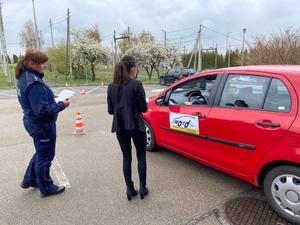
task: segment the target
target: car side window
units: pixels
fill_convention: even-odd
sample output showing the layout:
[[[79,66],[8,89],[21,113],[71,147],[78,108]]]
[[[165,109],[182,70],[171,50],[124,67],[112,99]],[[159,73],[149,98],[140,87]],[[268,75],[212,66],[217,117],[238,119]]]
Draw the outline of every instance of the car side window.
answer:
[[[264,94],[266,90],[268,84],[269,78],[261,76],[251,75],[229,75],[226,82],[221,98],[220,102],[220,106],[231,107],[238,107],[254,109],[260,109],[262,106],[264,98]]]
[[[168,100],[168,105],[207,105],[210,99],[211,93],[211,91],[213,87],[217,77],[217,75],[212,75],[208,76],[200,77],[190,80],[189,80],[173,88],[170,94],[170,96]]]
[[[171,74],[173,74],[175,71],[175,69],[171,69],[166,73]]]
[[[274,78],[272,80],[269,88],[267,94],[263,109],[268,110],[279,112],[289,112],[291,107],[291,100],[289,92],[287,88],[281,80]]]

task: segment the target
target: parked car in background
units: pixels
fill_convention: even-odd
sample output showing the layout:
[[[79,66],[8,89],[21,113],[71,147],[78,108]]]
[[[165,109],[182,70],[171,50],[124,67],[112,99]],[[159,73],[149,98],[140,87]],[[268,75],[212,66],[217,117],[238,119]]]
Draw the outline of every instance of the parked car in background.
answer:
[[[182,67],[177,67],[169,70],[164,74],[161,76],[160,77],[160,84],[165,85],[169,85],[173,83],[178,80],[196,73],[196,72],[194,69]]]
[[[157,145],[170,149],[197,161],[208,165],[263,188],[268,201],[271,206],[276,212],[289,221],[296,224],[300,224],[300,111],[299,107],[300,99],[300,66],[257,66],[235,67],[209,71],[189,77],[172,85],[157,95],[149,99],[147,112],[143,114],[146,126],[147,142],[147,151],[155,151]]]

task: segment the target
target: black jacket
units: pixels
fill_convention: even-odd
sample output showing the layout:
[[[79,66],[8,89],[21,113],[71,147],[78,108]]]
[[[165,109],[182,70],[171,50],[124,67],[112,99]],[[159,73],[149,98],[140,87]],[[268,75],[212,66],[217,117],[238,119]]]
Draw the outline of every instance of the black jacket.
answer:
[[[120,85],[110,84],[108,87],[107,93],[108,113],[113,115],[112,132],[115,132],[121,130],[132,130],[145,132],[145,126],[143,118],[141,113],[147,111],[147,105],[145,97],[145,92],[141,82],[133,79],[129,79],[128,83]]]

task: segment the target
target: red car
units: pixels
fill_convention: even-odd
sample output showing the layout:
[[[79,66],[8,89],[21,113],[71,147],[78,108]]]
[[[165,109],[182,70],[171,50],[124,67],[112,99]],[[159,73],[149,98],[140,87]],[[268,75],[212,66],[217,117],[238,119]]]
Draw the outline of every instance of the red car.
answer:
[[[146,123],[147,139],[147,151],[156,151],[156,145],[165,147],[200,162],[211,166],[255,185],[263,187],[267,198],[272,208],[289,221],[300,224],[300,114],[299,110],[300,86],[300,66],[268,65],[270,66],[251,66],[227,68],[209,71],[186,78],[167,88],[156,96],[150,98],[148,104],[148,111],[143,114]]]

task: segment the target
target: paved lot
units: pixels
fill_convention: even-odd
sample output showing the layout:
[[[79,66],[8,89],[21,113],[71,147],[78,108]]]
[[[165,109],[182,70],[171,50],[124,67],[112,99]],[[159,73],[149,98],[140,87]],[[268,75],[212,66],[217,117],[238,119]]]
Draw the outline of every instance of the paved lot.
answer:
[[[149,197],[142,201],[136,198],[128,202],[125,195],[125,188],[121,167],[122,160],[120,150],[114,134],[110,133],[111,123],[111,117],[107,114],[106,97],[106,87],[85,87],[86,95],[77,95],[72,98],[71,106],[61,113],[57,122],[58,129],[57,152],[52,171],[52,175],[56,183],[63,183],[68,185],[66,192],[60,195],[47,198],[40,198],[38,190],[23,190],[18,186],[28,162],[34,152],[33,145],[22,124],[22,114],[15,95],[15,90],[0,90],[0,119],[0,150],[1,154],[0,163],[1,184],[0,189],[0,225],[48,225],[52,224],[65,225],[80,225],[117,224],[135,225],[196,224],[220,224],[222,221],[214,216],[215,209],[219,207],[223,202],[236,196],[240,193],[249,191],[253,186],[167,150],[163,150],[153,153],[147,153]],[[87,134],[83,136],[76,136],[72,134],[74,130],[75,115],[77,111],[82,113],[83,119],[86,124]],[[156,93],[162,86],[151,85],[145,87],[148,97]],[[136,159],[133,158],[133,177],[137,187],[138,179],[136,168]],[[61,89],[57,88],[54,92],[58,93]],[[77,93],[83,88],[78,87]]]

